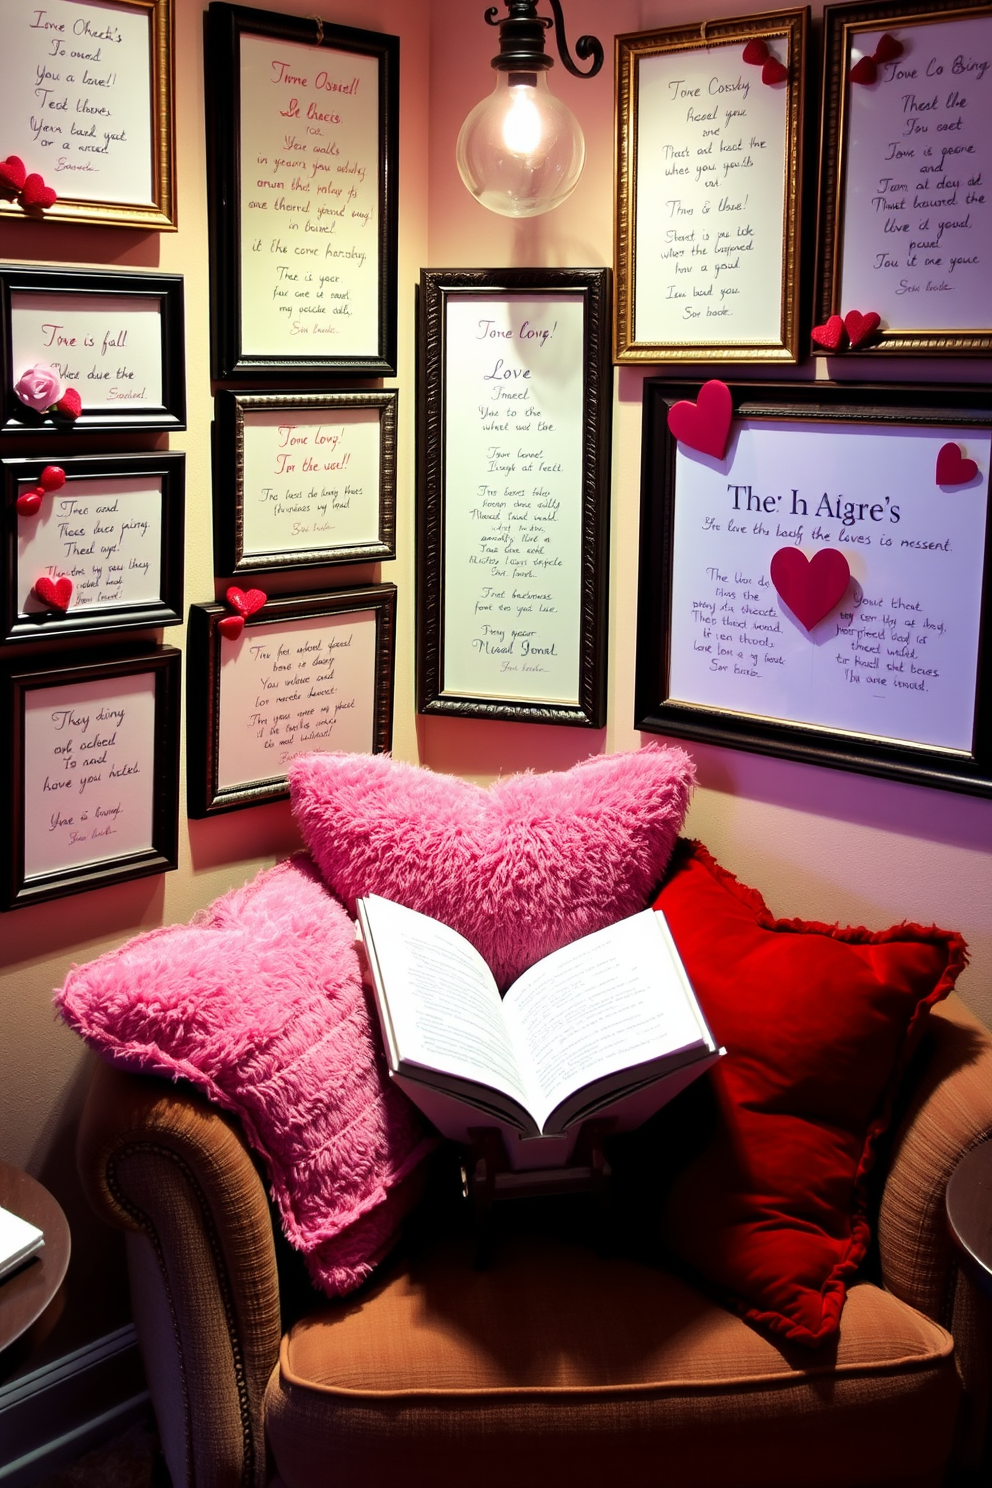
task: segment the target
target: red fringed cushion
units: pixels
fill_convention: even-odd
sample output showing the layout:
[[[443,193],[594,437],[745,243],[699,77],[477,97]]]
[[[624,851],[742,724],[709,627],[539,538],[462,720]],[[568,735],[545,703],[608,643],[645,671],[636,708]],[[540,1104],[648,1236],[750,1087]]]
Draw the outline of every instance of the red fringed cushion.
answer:
[[[931,1006],[947,995],[968,957],[960,934],[905,923],[879,932],[774,918],[757,892],[739,883],[698,843],[682,842],[655,907],[663,910],[714,1036],[729,1052],[709,1076],[721,1114],[713,1134],[674,1181],[665,1207],[664,1236],[674,1252],[746,1318],[796,1342],[816,1346],[837,1330],[848,1282],[867,1249],[866,1182],[879,1138],[889,1121],[893,1092],[920,1035]]]

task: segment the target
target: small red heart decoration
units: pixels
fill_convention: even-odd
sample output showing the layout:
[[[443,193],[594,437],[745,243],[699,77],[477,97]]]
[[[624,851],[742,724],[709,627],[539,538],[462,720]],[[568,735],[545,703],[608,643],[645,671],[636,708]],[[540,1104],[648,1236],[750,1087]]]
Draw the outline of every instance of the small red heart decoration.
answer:
[[[52,206],[57,199],[57,194],[54,189],[46,185],[40,174],[32,173],[26,177],[21,192],[22,201],[25,207],[39,207],[46,208]]]
[[[678,441],[691,448],[722,460],[728,441],[733,410],[730,390],[722,381],[713,379],[702,385],[695,404],[685,400],[677,402],[667,413],[668,427]]]
[[[829,350],[838,350],[846,334],[844,322],[839,313],[830,316],[825,324],[813,327],[811,334],[813,341]]]
[[[34,591],[42,601],[54,609],[64,611],[68,609],[73,590],[72,580],[67,576],[61,576],[55,583],[47,575],[39,578],[34,585]]]
[[[38,483],[44,492],[51,492],[59,489],[67,482],[64,470],[60,467],[49,465],[42,470]]]
[[[855,309],[847,313],[844,318],[844,324],[849,338],[851,349],[855,348],[867,341],[877,328],[880,322],[880,315],[873,311],[868,312],[863,315]]]
[[[761,75],[763,84],[771,86],[786,80],[789,74],[788,69],[782,62],[773,56],[770,56],[763,66]]]
[[[26,516],[34,516],[42,505],[43,492],[40,487],[35,487],[19,495],[15,503],[17,513]]]
[[[218,630],[225,638],[233,640],[238,638],[244,629],[244,618],[240,615],[226,615],[218,621]]]
[[[962,455],[959,446],[950,442],[942,446],[937,455],[935,471],[935,480],[937,485],[960,485],[968,482],[974,478],[978,472],[978,467],[975,461]]]
[[[268,596],[259,589],[252,589],[246,592],[233,585],[226,593],[227,602],[245,619],[262,608],[266,602]]]
[[[875,61],[872,57],[864,56],[850,69],[849,78],[851,82],[863,85],[871,85],[877,80],[877,66]]]
[[[872,60],[877,64],[881,64],[894,60],[904,53],[904,45],[890,34],[886,33],[880,38],[873,54]]]
[[[0,190],[16,193],[21,191],[25,183],[26,177],[26,169],[23,162],[19,157],[12,155],[0,163]]]
[[[54,411],[60,413],[69,418],[74,419],[78,418],[82,409],[81,397],[77,389],[69,387],[64,392],[58,402],[53,405]]]
[[[744,48],[742,58],[745,63],[752,65],[762,65],[767,59],[769,55],[768,47],[764,39],[755,37],[751,39]]]
[[[798,548],[788,547],[779,550],[773,555],[769,569],[772,582],[781,599],[808,632],[833,609],[843,597],[850,582],[850,570],[846,558],[836,549],[820,549],[810,561]]]

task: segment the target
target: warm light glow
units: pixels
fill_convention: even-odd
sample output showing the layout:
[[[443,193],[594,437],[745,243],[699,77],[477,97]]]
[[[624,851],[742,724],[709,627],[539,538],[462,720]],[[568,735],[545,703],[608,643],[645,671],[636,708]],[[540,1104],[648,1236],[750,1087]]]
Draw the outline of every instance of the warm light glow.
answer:
[[[585,148],[581,129],[570,109],[549,90],[545,71],[517,72],[497,71],[494,92],[471,111],[460,131],[456,151],[457,167],[469,191],[487,208],[506,216],[521,217],[540,214],[557,206],[573,191],[583,167]]]

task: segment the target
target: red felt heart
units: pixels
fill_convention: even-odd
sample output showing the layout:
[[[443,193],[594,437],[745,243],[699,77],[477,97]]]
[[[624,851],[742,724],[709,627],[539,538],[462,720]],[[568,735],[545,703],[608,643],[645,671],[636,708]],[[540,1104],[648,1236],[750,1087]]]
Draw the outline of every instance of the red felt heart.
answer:
[[[935,479],[937,485],[958,485],[966,483],[974,478],[978,472],[978,467],[975,461],[962,455],[959,446],[950,442],[943,445],[936,456]]]
[[[726,384],[714,378],[702,385],[696,403],[680,400],[669,410],[667,418],[669,429],[678,441],[691,448],[720,459],[725,455],[732,417],[732,396]]]
[[[866,342],[874,332],[880,323],[880,315],[872,310],[863,315],[855,310],[851,310],[844,316],[844,323],[852,349]]]
[[[866,85],[873,84],[877,78],[877,65],[872,57],[864,56],[852,67],[849,73],[850,81],[857,84]]]
[[[762,65],[767,59],[769,55],[768,47],[764,39],[757,37],[751,39],[744,48],[742,55],[743,61],[751,65]]]
[[[39,207],[46,208],[52,206],[57,199],[57,194],[54,189],[46,185],[40,174],[32,173],[26,177],[21,192],[22,204],[27,207]]]
[[[252,589],[246,592],[233,585],[226,593],[227,602],[243,617],[247,618],[262,608],[266,602],[268,596],[259,589]]]
[[[774,587],[785,604],[808,632],[837,605],[847,590],[850,580],[850,570],[846,558],[836,549],[820,549],[810,561],[797,547],[779,549],[773,556],[770,565],[770,576]]]
[[[0,190],[13,193],[20,192],[26,182],[26,169],[23,162],[19,157],[12,155],[0,163]]]
[[[40,509],[44,492],[38,487],[34,487],[20,494],[15,502],[17,514],[28,516],[34,516]]]
[[[72,580],[67,576],[61,576],[54,582],[46,575],[41,577],[34,583],[34,591],[39,598],[51,608],[63,611],[68,609],[73,590]]]
[[[225,638],[233,640],[238,638],[244,629],[244,618],[240,615],[226,615],[218,621],[218,630]]]
[[[788,79],[788,68],[779,60],[771,55],[763,66],[761,75],[763,84],[772,86]]]
[[[39,486],[46,492],[51,492],[59,489],[67,482],[64,470],[60,467],[48,465],[42,471],[38,481]]]
[[[872,60],[877,64],[882,64],[894,60],[904,53],[904,45],[890,34],[886,33],[880,38],[873,54]]]
[[[838,350],[846,335],[844,322],[839,314],[832,314],[825,324],[814,326],[811,333],[813,341],[829,350]]]
[[[69,387],[64,392],[61,398],[53,405],[54,411],[72,419],[78,418],[82,409],[81,397],[77,389]]]

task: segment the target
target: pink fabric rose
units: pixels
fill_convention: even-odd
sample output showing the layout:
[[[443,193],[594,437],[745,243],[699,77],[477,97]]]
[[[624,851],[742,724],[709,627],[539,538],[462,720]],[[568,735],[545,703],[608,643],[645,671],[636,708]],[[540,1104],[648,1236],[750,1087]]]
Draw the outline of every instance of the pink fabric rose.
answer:
[[[22,403],[39,412],[47,410],[61,398],[63,391],[61,380],[56,370],[49,365],[39,363],[25,371],[14,387],[14,391]]]

